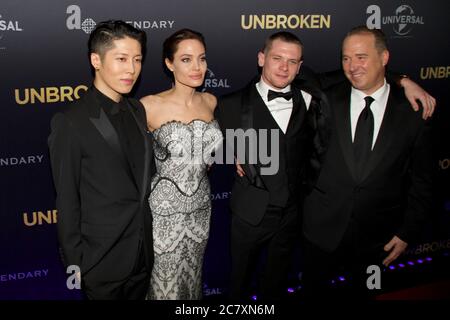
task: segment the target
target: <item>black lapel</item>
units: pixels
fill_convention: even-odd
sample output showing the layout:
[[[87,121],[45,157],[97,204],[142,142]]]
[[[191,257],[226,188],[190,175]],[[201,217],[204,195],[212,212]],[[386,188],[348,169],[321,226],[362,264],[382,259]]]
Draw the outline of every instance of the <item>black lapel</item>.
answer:
[[[90,106],[91,115],[94,115],[88,119],[90,120],[99,132],[109,146],[120,159],[125,168],[128,168],[129,166],[122,149],[120,143],[117,133],[106,114],[97,101],[95,106]],[[130,170],[126,170],[127,172]]]
[[[254,125],[255,110],[259,107],[261,108],[263,107],[267,108],[258,93],[254,82],[252,81],[243,92],[241,106],[241,126],[244,131],[248,129],[256,129]],[[245,154],[245,161],[244,168],[251,183],[257,187],[261,188],[266,189],[263,181],[257,170],[255,164],[250,164],[248,160],[249,149],[246,143]],[[263,106],[259,105],[254,105],[260,100]]]
[[[357,181],[356,167],[354,159],[354,155],[352,143],[350,112],[350,103],[351,89],[350,85],[346,83],[345,85],[339,86],[339,89],[334,91],[331,101],[331,108],[335,116],[336,134],[338,137],[342,152],[346,163],[352,176],[354,181]]]
[[[400,99],[398,90],[392,86],[391,87],[387,103],[386,108],[378,135],[368,163],[365,167],[362,177],[362,181],[368,177],[370,173],[371,173],[387,154],[389,147],[392,142],[395,135],[396,129],[401,128],[401,108],[406,108],[409,106],[404,106]]]
[[[141,203],[145,200],[144,198],[150,185],[150,172],[151,162],[153,158],[153,151],[152,147],[153,137],[151,133],[147,128],[147,124],[145,112],[144,108],[140,103],[135,100],[131,99],[126,99],[126,101],[130,111],[134,118],[139,128],[139,130],[143,136],[144,146],[144,161],[143,172],[138,176],[142,179],[141,181],[137,180],[138,187],[141,192]]]

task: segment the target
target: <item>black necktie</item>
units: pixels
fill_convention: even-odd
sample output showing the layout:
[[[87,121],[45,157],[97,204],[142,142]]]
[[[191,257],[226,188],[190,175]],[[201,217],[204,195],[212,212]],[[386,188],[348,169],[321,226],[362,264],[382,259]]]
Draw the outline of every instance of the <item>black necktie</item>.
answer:
[[[358,119],[354,139],[353,146],[354,152],[358,175],[359,180],[362,177],[364,166],[368,161],[371,153],[373,137],[374,125],[374,119],[373,114],[370,108],[371,103],[375,100],[371,96],[367,96],[364,98],[365,102],[365,106]]]
[[[270,101],[276,98],[282,97],[283,98],[287,100],[288,100],[292,99],[292,95],[293,96],[291,91],[287,92],[279,92],[271,90],[269,90],[268,93],[268,101]]]

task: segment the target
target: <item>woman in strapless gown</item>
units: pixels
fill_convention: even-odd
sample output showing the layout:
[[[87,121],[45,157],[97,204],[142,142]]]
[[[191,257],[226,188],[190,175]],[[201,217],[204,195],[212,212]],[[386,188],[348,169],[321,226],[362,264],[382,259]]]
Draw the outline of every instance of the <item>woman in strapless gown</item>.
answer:
[[[154,153],[156,165],[156,173],[152,178],[149,202],[153,218],[153,233],[154,263],[147,299],[168,300],[196,300],[202,298],[202,272],[204,252],[208,241],[211,210],[211,201],[210,186],[207,174],[208,167],[212,164],[214,151],[221,146],[223,138],[217,122],[212,116],[217,102],[215,97],[208,93],[197,92],[196,89],[202,85],[206,71],[205,45],[203,36],[199,33],[188,29],[184,29],[176,32],[164,42],[165,65],[173,77],[174,83],[172,89],[153,95],[147,96],[141,99],[146,110],[148,126],[154,137]]]

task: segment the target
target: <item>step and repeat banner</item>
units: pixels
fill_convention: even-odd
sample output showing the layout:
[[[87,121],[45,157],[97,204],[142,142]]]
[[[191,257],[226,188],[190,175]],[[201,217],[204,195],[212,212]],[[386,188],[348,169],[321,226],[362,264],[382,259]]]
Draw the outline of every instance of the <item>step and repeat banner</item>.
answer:
[[[203,89],[218,96],[241,88],[257,74],[257,53],[267,36],[279,30],[287,30],[299,36],[304,43],[304,63],[319,73],[340,68],[340,44],[345,33],[354,26],[365,24],[370,27],[380,28],[386,33],[391,53],[390,68],[407,74],[437,98],[438,106],[434,118],[434,145],[436,174],[435,203],[424,241],[408,250],[407,255],[416,258],[441,254],[450,248],[450,91],[449,1],[443,0],[424,1],[402,0],[353,1],[301,0],[226,0],[131,0],[127,1],[53,0],[30,1],[20,0],[2,0],[0,4],[0,257],[0,299],[79,299],[80,291],[66,288],[66,273],[61,263],[56,235],[57,211],[48,155],[47,138],[50,132],[49,122],[53,114],[67,107],[69,102],[79,98],[90,85],[91,77],[87,48],[89,34],[100,20],[121,19],[145,31],[148,37],[147,55],[140,79],[133,94],[137,98],[170,88],[170,81],[163,72],[161,55],[163,40],[178,29],[187,27],[204,33],[207,44],[208,71]],[[215,166],[211,173],[213,210],[210,237],[204,264],[204,296],[224,293],[227,289],[229,270],[229,216],[228,205],[233,167]],[[301,269],[301,256],[294,259],[291,277],[294,282]]]

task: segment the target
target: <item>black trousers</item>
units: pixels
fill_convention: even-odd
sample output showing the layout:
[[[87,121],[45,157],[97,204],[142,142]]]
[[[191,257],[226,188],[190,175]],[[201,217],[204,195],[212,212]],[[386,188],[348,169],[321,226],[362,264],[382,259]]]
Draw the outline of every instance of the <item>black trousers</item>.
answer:
[[[84,292],[89,300],[144,300],[148,291],[150,283],[150,272],[146,266],[144,248],[141,241],[138,252],[139,252],[134,268],[130,276],[125,279],[118,281],[97,281],[89,279],[83,279],[82,284],[82,288]]]
[[[292,263],[292,254],[295,243],[299,234],[299,206],[295,203],[291,203],[285,208],[269,206],[265,214],[261,223],[257,226],[252,226],[234,215],[232,216],[231,227],[231,276],[229,298],[232,300],[246,300],[250,299],[251,289],[250,287],[252,278],[256,270],[256,265],[260,260],[261,255],[264,249],[266,250],[266,259],[262,268],[263,272],[259,285],[258,299],[269,300],[280,300],[286,291],[287,274]]]
[[[374,295],[382,292],[381,290],[368,288],[367,283],[368,278],[373,274],[373,271],[368,273],[367,268],[374,265],[383,270],[382,260],[389,254],[382,249],[386,243],[375,243],[369,244],[361,241],[362,236],[358,231],[358,226],[355,221],[351,220],[341,241],[337,249],[331,252],[323,250],[306,239],[303,239],[303,274],[302,279],[304,295],[306,299],[314,300],[319,299],[335,300],[350,299],[360,299],[364,300],[372,298]]]

